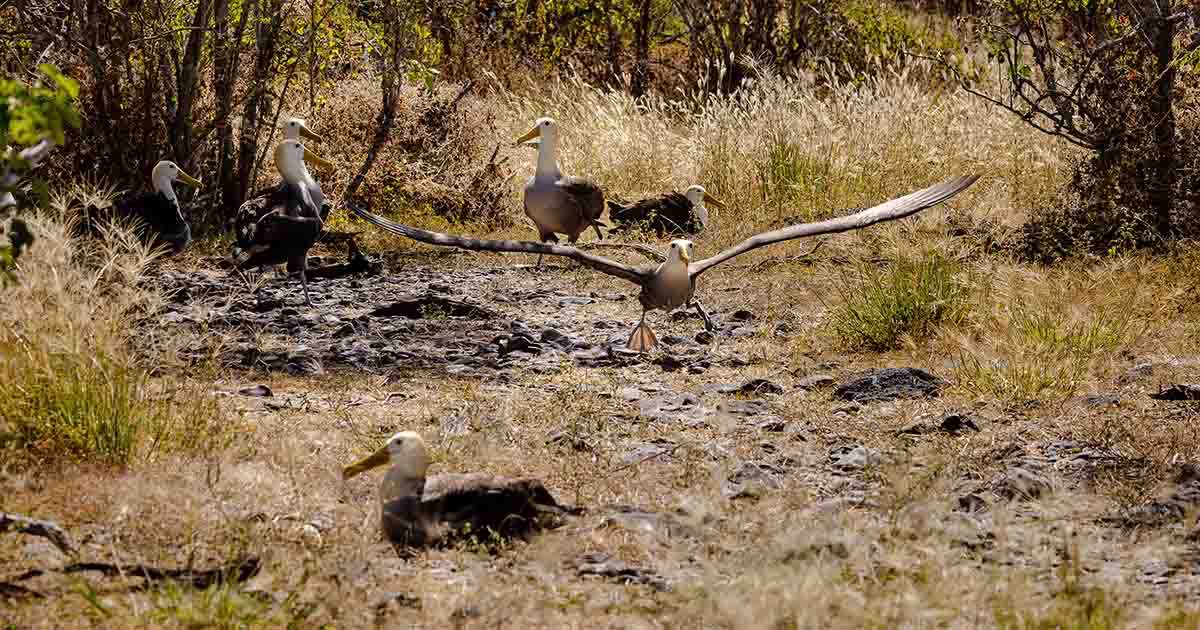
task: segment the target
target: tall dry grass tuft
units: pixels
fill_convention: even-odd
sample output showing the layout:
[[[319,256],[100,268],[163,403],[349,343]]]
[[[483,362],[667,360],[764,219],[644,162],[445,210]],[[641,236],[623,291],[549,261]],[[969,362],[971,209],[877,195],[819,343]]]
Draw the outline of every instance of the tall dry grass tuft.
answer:
[[[978,305],[977,327],[969,338],[959,337],[952,344],[959,357],[956,379],[960,385],[972,393],[1014,402],[1038,399],[1066,399],[1089,383],[1110,375],[1115,367],[1123,364],[1120,354],[1135,347],[1151,329],[1151,322],[1163,316],[1156,301],[1147,296],[1148,279],[1133,258],[1087,269],[1071,268],[1042,271],[1019,267],[997,269],[990,279],[990,286],[979,289],[983,299]]]
[[[160,295],[139,285],[139,281],[156,256],[124,226],[109,225],[100,239],[72,239],[70,222],[54,218],[71,216],[77,204],[95,200],[95,194],[79,188],[55,196],[50,213],[27,217],[37,239],[12,276],[3,283],[0,309],[5,325],[0,330],[0,445],[21,449],[41,459],[73,458],[122,465],[139,456],[149,456],[178,448],[195,448],[215,435],[215,405],[203,397],[193,397],[161,379],[152,381],[134,350],[137,330],[133,323],[158,311]]]

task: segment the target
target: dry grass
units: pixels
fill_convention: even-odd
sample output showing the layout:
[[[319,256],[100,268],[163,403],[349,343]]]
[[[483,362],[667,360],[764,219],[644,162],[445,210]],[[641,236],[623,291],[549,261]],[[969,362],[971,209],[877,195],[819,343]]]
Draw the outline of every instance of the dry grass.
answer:
[[[248,552],[264,559],[264,572],[248,583],[198,590],[171,583],[140,592],[91,573],[30,583],[48,598],[10,601],[0,618],[17,626],[165,627],[874,628],[1196,628],[1200,623],[1194,516],[1166,527],[1126,529],[1104,519],[1168,493],[1173,470],[1196,459],[1200,417],[1191,407],[1148,399],[1160,385],[1200,378],[1193,253],[1114,259],[1086,266],[1028,267],[950,233],[951,217],[1019,225],[1025,208],[1044,206],[1061,184],[1070,152],[963,94],[930,94],[901,76],[815,98],[809,86],[764,76],[754,89],[697,110],[655,101],[638,111],[627,99],[563,81],[533,95],[498,95],[473,103],[496,117],[496,141],[510,140],[540,114],[555,116],[562,126],[562,165],[630,198],[698,181],[731,204],[697,246],[705,255],[788,217],[815,217],[919,188],[952,174],[981,170],[987,177],[948,205],[913,220],[837,237],[807,262],[753,266],[809,246],[794,244],[746,256],[705,276],[700,295],[720,316],[745,307],[758,316],[750,336],[718,339],[711,351],[736,358],[696,375],[648,364],[539,373],[511,371],[497,378],[454,377],[397,366],[382,375],[336,372],[308,378],[172,368],[146,384],[228,391],[260,380],[274,389],[279,406],[236,395],[218,398],[221,418],[238,418],[236,439],[200,453],[183,449],[123,471],[96,470],[89,460],[44,471],[21,465],[0,471],[0,508],[34,512],[89,537],[88,558],[209,567]],[[479,471],[540,477],[561,501],[587,506],[589,513],[565,529],[507,545],[496,557],[467,546],[398,560],[377,536],[374,478],[340,482],[338,468],[401,429],[420,431],[434,449],[435,471]],[[109,266],[124,282],[93,282],[96,266],[78,266],[64,240],[31,251],[21,303],[2,307],[26,331],[59,321],[73,352],[127,357],[129,308],[159,299],[129,281],[145,273],[143,256]],[[866,298],[895,312],[945,299],[935,290],[912,296],[912,282],[875,282],[871,296],[861,295],[863,274],[933,250],[954,262],[954,316],[920,316],[918,328],[886,328],[887,349],[875,352],[837,338],[838,313]],[[940,398],[857,405],[796,386],[803,376],[896,365],[924,367],[952,381]],[[459,287],[484,302],[493,291],[538,289],[580,295],[628,292],[630,286],[581,268],[535,275],[513,270],[472,277]],[[604,300],[574,309],[533,297],[527,304],[489,304],[505,315],[583,335],[596,317],[630,323],[638,316],[635,300]],[[513,256],[444,255],[371,232],[368,241],[403,263],[388,270],[420,280],[427,266],[444,273],[532,260]],[[702,391],[704,385],[758,377],[784,385],[785,394],[765,398],[787,430],[779,433],[718,406],[735,398]],[[696,426],[646,420],[621,394],[628,387],[696,393],[710,413]],[[578,576],[568,561],[597,551],[672,578],[669,591]],[[728,499],[722,485],[747,461],[771,464],[778,486],[753,499]],[[600,523],[607,505],[625,504],[674,515],[674,526],[650,532]],[[952,411],[967,412],[982,428],[979,433],[898,435],[900,428]],[[996,498],[988,492],[1015,467],[1034,468],[1050,486],[1037,497]],[[0,579],[48,562],[18,536],[0,537]],[[829,461],[834,450],[858,444],[878,452],[879,459],[860,470],[838,471]],[[636,444],[669,440],[671,453],[631,465],[626,458]],[[1102,461],[1049,458],[1068,439],[1107,456]],[[662,334],[692,335],[700,324],[655,316]],[[208,331],[162,332],[164,354]],[[1087,406],[1071,397],[1092,392],[1116,394],[1117,405]],[[533,166],[528,149],[505,149],[522,178]],[[960,510],[959,499],[974,492],[991,498],[981,512]],[[1155,363],[1154,374],[1139,381],[1118,379],[1143,360]],[[398,209],[423,225],[446,227],[417,208]],[[402,593],[418,604],[379,603],[389,593]],[[547,439],[562,430],[586,448]],[[522,225],[501,234],[530,236]],[[516,187],[508,211],[517,217]]]
[[[82,240],[70,237],[71,219],[65,223],[52,217],[74,217],[79,207],[110,191],[91,193],[77,187],[53,199],[52,215],[36,217],[30,222],[38,238],[4,289],[3,320],[8,323],[0,334],[0,421],[6,446],[50,460],[68,457],[125,465],[138,456],[149,458],[178,448],[195,450],[220,434],[212,420],[213,406],[183,401],[191,392],[180,391],[180,384],[153,379],[131,350],[137,343],[132,322],[156,313],[158,296],[138,284],[156,257],[125,226],[111,225],[101,239]]]

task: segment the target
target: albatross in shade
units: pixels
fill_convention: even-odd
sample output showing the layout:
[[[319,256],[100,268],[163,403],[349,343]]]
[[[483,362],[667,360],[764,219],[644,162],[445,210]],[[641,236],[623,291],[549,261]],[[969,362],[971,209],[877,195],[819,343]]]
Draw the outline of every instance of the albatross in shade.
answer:
[[[233,255],[234,264],[241,269],[286,263],[288,274],[298,273],[303,288],[306,304],[312,306],[307,284],[307,253],[320,235],[323,227],[320,209],[313,198],[309,184],[312,179],[305,165],[306,160],[327,168],[331,164],[308,149],[298,140],[284,140],[275,148],[275,164],[285,182],[286,194],[281,204],[274,204],[269,211],[252,223],[244,222],[239,225]],[[239,212],[239,216],[250,214],[243,207]]]
[[[735,257],[761,247],[790,240],[863,228],[877,223],[904,218],[949,199],[974,183],[979,175],[956,177],[853,214],[818,222],[790,226],[756,235],[711,257],[693,261],[693,243],[686,240],[673,241],[666,261],[658,265],[633,267],[568,246],[524,241],[478,239],[429,231],[402,225],[367,212],[352,204],[346,204],[357,215],[384,230],[430,244],[479,251],[534,253],[568,257],[599,271],[630,281],[641,288],[639,299],[643,309],[640,321],[628,341],[627,347],[638,352],[647,352],[658,342],[645,320],[648,310],[669,310],[686,305],[694,306],[710,330],[714,328],[711,318],[694,297],[698,277],[706,271]]]
[[[451,543],[457,539],[473,537],[482,542],[497,536],[505,538],[525,535],[539,529],[554,527],[561,524],[561,515],[569,510],[559,505],[539,480],[528,478],[517,479],[483,474],[441,474],[426,478],[430,461],[426,446],[420,435],[414,432],[400,432],[393,435],[383,447],[364,459],[343,468],[343,480],[381,466],[389,466],[380,485],[381,528],[388,541],[398,548],[430,546]]]
[[[604,194],[596,183],[582,177],[562,175],[555,157],[557,122],[550,118],[539,118],[533,128],[516,141],[518,145],[537,146],[537,160],[535,174],[529,178],[524,188],[524,211],[537,227],[540,242],[558,242],[556,234],[565,234],[568,242],[573,244],[589,226],[594,228],[598,238],[602,238],[599,219],[605,208]],[[542,266],[542,256],[538,255],[538,267]]]
[[[660,237],[667,234],[676,235],[694,235],[700,233],[709,226],[709,213],[705,203],[710,203],[717,208],[723,208],[724,204],[707,193],[702,185],[691,185],[682,194],[673,191],[662,195],[649,197],[627,205],[621,204],[611,199],[607,201],[611,220],[616,226],[613,231],[621,230],[641,224],[651,229]]]
[[[191,228],[184,216],[173,186],[176,181],[198,188],[202,185],[200,181],[188,175],[175,162],[164,160],[157,163],[150,174],[154,191],[129,196],[114,202],[110,211],[112,217],[135,218],[139,221],[139,233],[150,242],[162,242],[168,244],[175,253],[182,251],[191,241]],[[87,221],[84,228],[92,232],[98,232],[97,219],[105,212],[93,205],[87,207]]]

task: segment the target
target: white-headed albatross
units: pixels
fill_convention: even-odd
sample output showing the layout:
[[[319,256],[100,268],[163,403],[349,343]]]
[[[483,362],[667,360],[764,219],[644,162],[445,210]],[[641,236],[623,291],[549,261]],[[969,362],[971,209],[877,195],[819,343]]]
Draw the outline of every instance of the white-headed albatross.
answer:
[[[288,274],[299,273],[306,303],[312,305],[307,286],[307,253],[320,235],[323,224],[319,209],[312,197],[307,183],[311,178],[305,165],[306,160],[327,168],[331,164],[308,149],[298,140],[284,140],[275,148],[275,165],[284,179],[286,194],[280,203],[272,205],[257,221],[240,226],[236,238],[232,262],[240,269],[287,263]]]
[[[174,161],[162,160],[154,166],[151,173],[153,192],[146,192],[125,197],[114,202],[111,209],[106,212],[93,205],[88,205],[85,229],[97,232],[97,220],[106,213],[113,217],[139,219],[139,233],[150,242],[159,241],[169,244],[174,253],[183,250],[191,240],[191,231],[173,187],[173,183],[178,181],[196,188],[202,185],[200,181],[188,175]]]
[[[611,199],[607,201],[611,220],[615,225],[613,231],[623,230],[636,225],[643,225],[652,230],[660,237],[667,234],[676,235],[693,235],[701,233],[709,225],[709,213],[705,203],[710,203],[718,208],[723,208],[724,204],[707,193],[702,185],[691,185],[681,194],[674,191],[661,195],[649,197],[628,205],[624,205]]]
[[[482,543],[493,536],[508,537],[519,536],[558,524],[558,517],[569,510],[559,505],[539,480],[528,478],[508,478],[479,473],[465,474],[440,474],[426,479],[430,459],[423,439],[416,432],[400,432],[393,435],[386,444],[368,457],[343,468],[343,479],[348,479],[379,466],[390,465],[380,484],[381,528],[387,540],[397,547],[419,547],[449,543],[460,537],[473,536]]]
[[[527,180],[524,190],[524,212],[535,224],[541,242],[559,242],[555,234],[564,234],[572,245],[589,226],[594,228],[598,238],[602,238],[599,219],[605,207],[604,196],[599,186],[590,180],[580,177],[563,175],[558,166],[555,153],[556,145],[557,123],[552,118],[539,118],[531,130],[516,140],[518,145],[529,144],[537,147],[537,160],[535,174]],[[541,266],[543,258],[539,256],[537,265]],[[538,142],[528,142],[536,138]]]
[[[669,310],[689,304],[695,306],[710,330],[713,325],[708,315],[693,298],[697,279],[704,272],[737,256],[761,247],[789,240],[864,228],[874,224],[903,218],[947,200],[973,184],[979,175],[956,177],[853,214],[818,222],[791,226],[759,234],[708,258],[692,262],[693,244],[685,240],[673,241],[666,261],[656,266],[648,265],[633,267],[585,252],[575,247],[524,241],[478,239],[423,230],[399,224],[370,213],[352,204],[346,204],[354,213],[382,229],[430,244],[479,251],[533,253],[569,257],[600,271],[632,282],[641,288],[639,300],[643,308],[641,320],[628,341],[628,348],[643,353],[655,345],[656,337],[645,321],[647,310]]]

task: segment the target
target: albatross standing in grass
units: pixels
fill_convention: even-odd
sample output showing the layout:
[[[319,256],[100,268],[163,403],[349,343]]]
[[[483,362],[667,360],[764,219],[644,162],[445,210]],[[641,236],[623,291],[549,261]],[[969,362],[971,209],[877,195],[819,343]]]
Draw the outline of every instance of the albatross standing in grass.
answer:
[[[556,234],[565,234],[568,242],[573,244],[589,226],[594,228],[598,238],[602,238],[599,219],[605,207],[604,196],[599,186],[590,180],[580,177],[563,175],[559,169],[555,156],[557,124],[552,118],[539,118],[532,129],[516,140],[518,145],[527,144],[536,146],[538,156],[534,175],[528,179],[524,189],[524,211],[537,227],[540,242],[558,242]],[[542,266],[542,255],[539,255],[537,266]],[[528,142],[536,138],[538,142]]]
[[[380,485],[381,527],[387,540],[397,547],[419,547],[450,542],[456,538],[470,535],[512,537],[557,524],[557,517],[568,510],[559,505],[539,480],[528,478],[517,479],[483,474],[442,474],[426,479],[430,461],[424,441],[416,432],[400,432],[393,435],[385,445],[368,457],[343,468],[343,479],[348,479],[379,466],[390,465]]]
[[[701,233],[709,225],[709,213],[705,203],[710,203],[717,208],[723,208],[724,204],[707,193],[702,185],[691,185],[681,194],[674,191],[661,195],[649,197],[630,204],[625,205],[610,199],[607,204],[612,222],[617,225],[614,230],[628,228],[638,224],[645,224],[660,237],[666,234],[680,235],[684,234],[693,235]]]
[[[312,306],[307,284],[307,253],[320,235],[323,225],[320,208],[312,196],[310,186],[311,177],[305,165],[306,160],[326,168],[331,164],[308,149],[298,140],[284,140],[275,148],[275,164],[285,182],[286,196],[281,205],[275,205],[255,222],[241,227],[237,237],[233,259],[238,269],[286,263],[288,274],[298,273],[303,288],[306,304]]]
[[[183,214],[172,184],[177,180],[195,188],[201,187],[201,182],[187,174],[174,161],[164,160],[157,163],[151,173],[153,192],[145,192],[120,199],[114,202],[110,211],[112,216],[122,218],[136,218],[140,223],[139,230],[144,238],[152,242],[157,240],[167,243],[175,253],[181,251],[191,242],[191,228]],[[101,213],[100,209],[93,205],[88,205],[83,228],[94,233],[98,228],[96,221]]]
[[[791,226],[759,234],[713,256],[692,262],[693,244],[686,240],[673,240],[667,260],[656,266],[633,267],[585,252],[575,247],[524,241],[478,239],[423,230],[399,224],[367,212],[352,204],[346,204],[354,213],[384,230],[430,244],[479,251],[534,253],[568,257],[607,274],[628,280],[641,288],[639,299],[643,309],[641,319],[629,339],[627,347],[638,352],[646,352],[656,344],[656,337],[645,321],[648,310],[669,310],[686,305],[694,306],[710,330],[714,328],[711,319],[694,297],[697,279],[704,272],[737,256],[764,246],[795,239],[860,229],[874,224],[903,218],[947,200],[973,184],[979,175],[955,177],[853,214],[818,222]]]

